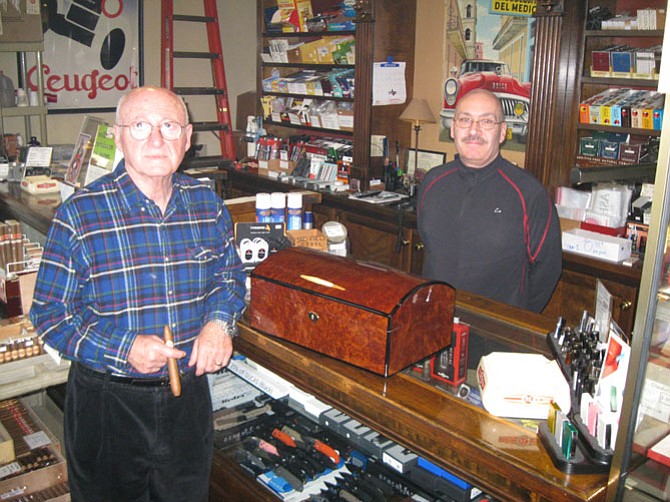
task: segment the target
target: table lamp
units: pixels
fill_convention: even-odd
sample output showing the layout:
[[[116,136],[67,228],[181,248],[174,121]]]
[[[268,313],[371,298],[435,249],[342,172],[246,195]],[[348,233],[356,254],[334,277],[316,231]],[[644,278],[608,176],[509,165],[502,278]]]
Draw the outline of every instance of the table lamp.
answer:
[[[415,133],[415,142],[414,149],[415,153],[414,166],[414,173],[416,173],[418,165],[418,156],[419,134],[422,123],[435,123],[436,121],[433,114],[430,109],[426,100],[421,98],[413,98],[400,116],[400,120],[412,122]]]

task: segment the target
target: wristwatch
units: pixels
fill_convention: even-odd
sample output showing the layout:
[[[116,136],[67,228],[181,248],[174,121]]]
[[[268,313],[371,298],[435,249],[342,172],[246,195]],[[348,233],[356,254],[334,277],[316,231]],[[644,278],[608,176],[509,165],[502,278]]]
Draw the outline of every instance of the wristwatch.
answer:
[[[236,326],[231,325],[227,322],[220,319],[213,319],[207,322],[212,323],[216,325],[222,329],[226,335],[230,336],[231,338],[235,338],[237,334]]]

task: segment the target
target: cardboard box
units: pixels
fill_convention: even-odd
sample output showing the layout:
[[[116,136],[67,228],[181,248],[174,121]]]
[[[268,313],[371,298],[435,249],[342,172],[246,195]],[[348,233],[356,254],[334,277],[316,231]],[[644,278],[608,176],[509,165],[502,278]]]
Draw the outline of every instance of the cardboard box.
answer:
[[[577,228],[580,228],[581,221],[565,218],[559,218],[560,226],[562,232],[570,230]]]
[[[574,229],[562,232],[562,250],[571,252],[600,259],[611,262],[620,262],[630,257],[631,253],[631,241],[625,238],[615,237],[603,234],[580,229]]]
[[[338,125],[341,130],[349,131],[353,131],[354,125],[354,115],[353,110],[346,110],[338,109]]]
[[[305,247],[323,251],[327,251],[328,247],[327,237],[318,229],[302,229],[300,230],[291,230],[287,231],[287,236],[292,245],[296,247]]]
[[[492,415],[505,417],[545,419],[548,415],[551,403],[556,402],[562,410],[569,410],[571,405],[570,389],[569,385],[556,361],[548,359],[541,354],[494,352],[482,357],[477,368],[477,379],[484,407]]]
[[[233,223],[244,222],[256,222],[256,196],[245,196],[231,199],[226,199],[224,202],[233,222]]]
[[[292,174],[296,167],[297,163],[292,161],[286,161],[279,159],[271,159],[269,160],[259,160],[259,173],[269,177],[276,178],[283,176],[288,176]]]

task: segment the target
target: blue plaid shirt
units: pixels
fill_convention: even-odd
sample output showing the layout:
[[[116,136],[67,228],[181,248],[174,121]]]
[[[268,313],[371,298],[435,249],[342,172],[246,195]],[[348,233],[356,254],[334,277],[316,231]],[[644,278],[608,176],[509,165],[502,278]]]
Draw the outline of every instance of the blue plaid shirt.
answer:
[[[66,358],[79,361],[96,370],[141,376],[128,362],[129,351],[137,335],[162,335],[165,324],[171,326],[176,346],[189,354],[178,362],[182,368],[187,366],[194,340],[205,323],[216,318],[234,325],[244,309],[245,277],[234,243],[231,219],[221,199],[203,183],[179,173],[172,175],[173,192],[164,215],[135,185],[121,162],[114,171],[75,193],[58,208],[49,231],[37,279],[30,318],[45,343],[57,350]]]

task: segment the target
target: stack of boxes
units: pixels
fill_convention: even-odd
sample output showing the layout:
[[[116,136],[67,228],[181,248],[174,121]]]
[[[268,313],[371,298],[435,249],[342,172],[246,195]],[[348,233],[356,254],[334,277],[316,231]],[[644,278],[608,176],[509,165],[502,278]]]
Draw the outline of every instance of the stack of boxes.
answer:
[[[307,69],[298,71],[282,76],[274,74],[262,81],[264,92],[295,94],[302,94],[327,97],[354,98],[354,69],[335,69],[328,71],[320,71]]]
[[[268,42],[268,46],[261,54],[261,59],[267,63],[325,64],[355,64],[355,40],[352,34],[341,36],[324,36],[312,41],[290,44],[288,40],[283,38],[273,39]]]
[[[309,98],[299,99],[291,97],[263,96],[261,100],[263,111],[264,120],[276,123],[284,123],[302,127],[307,126],[317,128],[341,131],[353,131],[353,102],[346,101],[340,102],[332,100],[323,100],[317,101]]]
[[[664,94],[648,90],[637,90],[625,88],[610,88],[582,101],[579,106],[579,117],[580,123],[604,125],[618,127],[628,127],[655,130],[660,130],[662,125],[664,101]]]
[[[354,8],[355,0],[343,0],[337,7],[325,12],[320,12],[315,10],[311,0],[276,0],[276,7],[266,8],[265,15],[267,30],[273,32],[293,33],[306,32],[339,31],[355,31],[354,19],[356,14]]]
[[[591,57],[590,76],[595,77],[629,78],[644,79],[658,79],[660,68],[662,46],[658,45],[647,48],[636,48],[625,45],[615,45],[591,51]]]
[[[664,112],[664,95],[655,91],[639,90],[624,88],[609,88],[581,102],[579,112],[580,123],[655,131],[661,130]],[[592,165],[628,165],[654,161],[654,153],[657,149],[658,138],[641,136],[635,137],[625,133],[597,131],[586,137],[581,137],[577,159],[580,166],[584,167]]]
[[[644,163],[653,162],[656,157],[658,145],[658,138],[634,139],[630,135],[598,131],[589,136],[580,138],[577,162],[580,167],[616,165],[634,165]]]
[[[665,9],[645,8],[643,9],[638,9],[635,16],[628,14],[619,14],[601,22],[601,30],[661,30],[664,28],[666,13]]]
[[[283,139],[271,136],[263,136],[258,140],[255,158],[259,165],[259,171],[271,177],[287,176],[291,175],[306,180],[329,182],[340,181],[346,185],[349,180],[349,172],[353,157],[353,147],[351,141],[338,138],[301,136],[288,139]],[[314,186],[306,187],[314,190]]]

